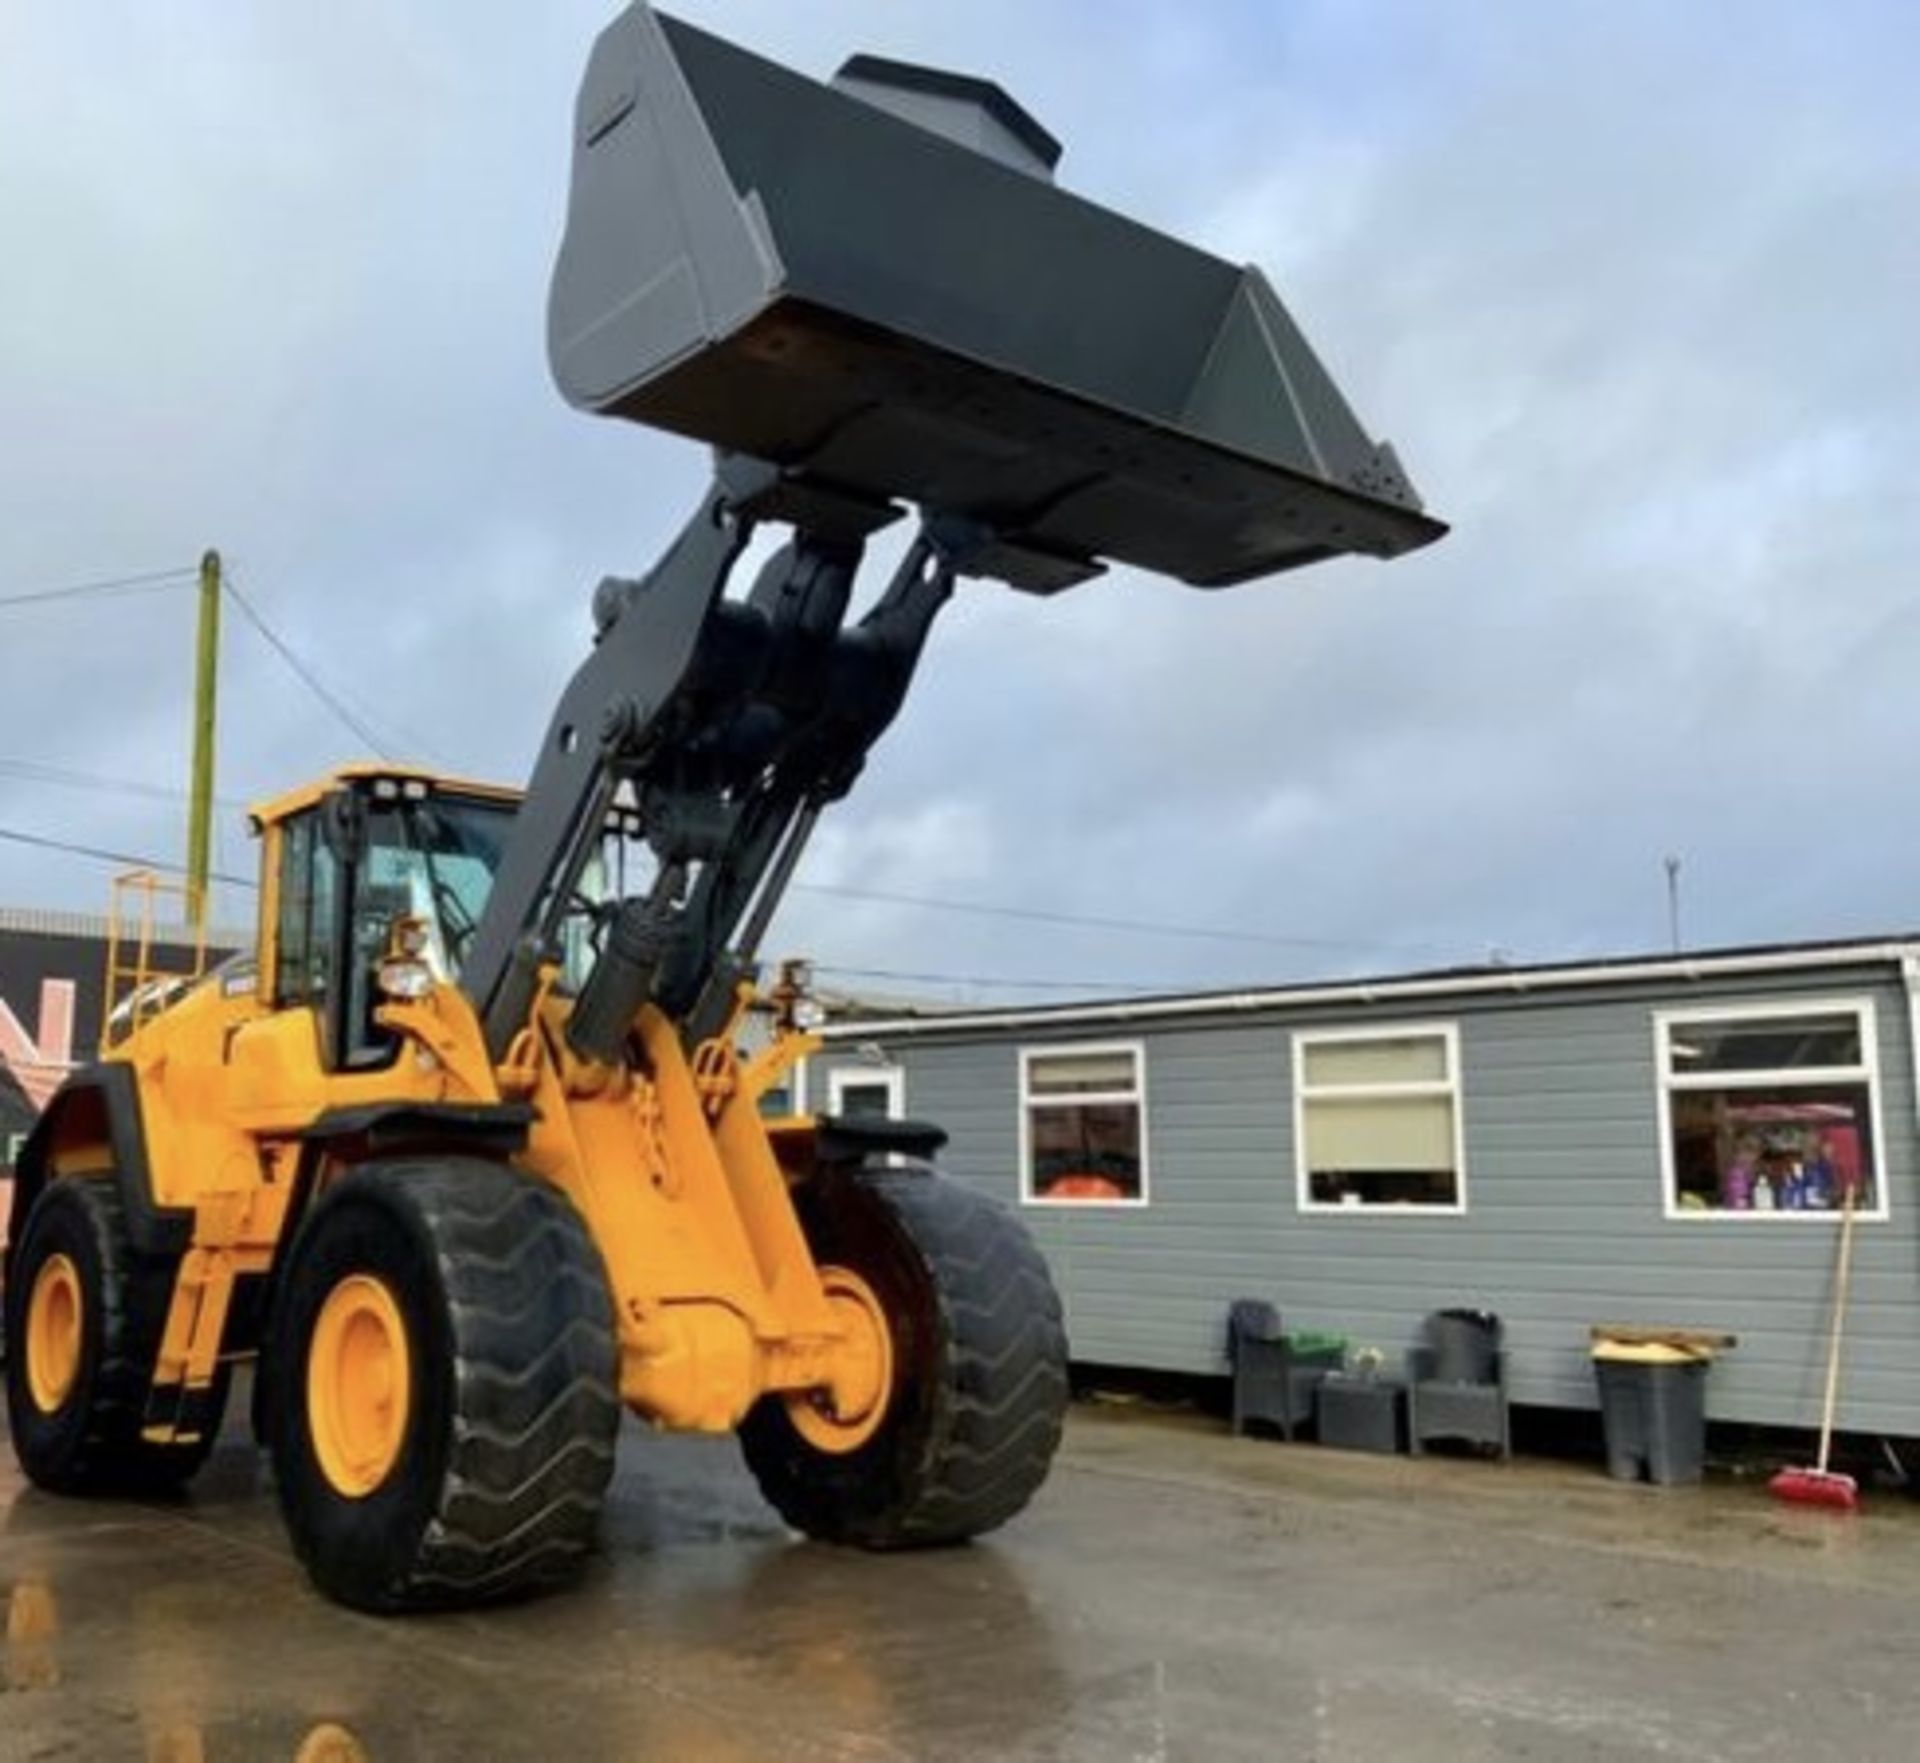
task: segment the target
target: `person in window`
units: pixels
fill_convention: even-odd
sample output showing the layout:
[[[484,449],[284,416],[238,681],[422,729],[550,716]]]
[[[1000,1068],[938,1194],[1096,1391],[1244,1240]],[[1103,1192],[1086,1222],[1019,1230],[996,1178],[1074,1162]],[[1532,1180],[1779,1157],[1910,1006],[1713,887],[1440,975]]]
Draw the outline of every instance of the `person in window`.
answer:
[[[1070,1173],[1053,1177],[1046,1186],[1041,1197],[1051,1200],[1062,1199],[1116,1201],[1133,1197],[1121,1185],[1107,1176],[1094,1173]]]
[[[1759,1153],[1758,1143],[1750,1136],[1742,1136],[1736,1143],[1733,1157],[1721,1175],[1720,1204],[1726,1210],[1745,1211],[1753,1208],[1757,1158]]]
[[[1836,1205],[1838,1186],[1830,1139],[1825,1132],[1815,1132],[1811,1137],[1802,1171],[1802,1205],[1809,1209],[1831,1209]]]

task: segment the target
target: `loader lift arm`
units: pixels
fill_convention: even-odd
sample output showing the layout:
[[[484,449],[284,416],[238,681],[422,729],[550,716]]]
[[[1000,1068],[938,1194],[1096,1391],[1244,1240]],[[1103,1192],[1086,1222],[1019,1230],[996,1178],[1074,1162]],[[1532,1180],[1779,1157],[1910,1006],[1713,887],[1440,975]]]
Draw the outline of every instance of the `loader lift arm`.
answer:
[[[543,964],[559,957],[561,925],[623,785],[658,865],[651,886],[609,908],[601,946],[568,1020],[568,1041],[580,1056],[614,1064],[642,1005],[654,1002],[694,1043],[719,1029],[823,808],[846,793],[901,704],[933,621],[989,535],[973,523],[927,515],[880,600],[852,627],[845,621],[867,534],[897,517],[898,508],[834,492],[736,455],[718,460],[715,482],[659,565],[641,580],[605,580],[594,598],[598,640],[554,712],[488,902],[463,963],[463,985],[481,1013],[491,1054],[499,1060],[527,1021]],[[726,584],[757,524],[784,519],[795,536],[770,559],[744,600],[725,599]]]

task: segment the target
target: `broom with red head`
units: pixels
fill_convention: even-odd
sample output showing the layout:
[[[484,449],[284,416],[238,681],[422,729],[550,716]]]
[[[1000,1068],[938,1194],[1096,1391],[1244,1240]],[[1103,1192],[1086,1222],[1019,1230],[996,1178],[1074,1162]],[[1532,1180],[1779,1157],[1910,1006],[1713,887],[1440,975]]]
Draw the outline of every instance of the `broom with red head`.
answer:
[[[1842,1334],[1849,1289],[1856,1181],[1849,1179],[1844,1184],[1842,1225],[1838,1252],[1836,1290],[1830,1336],[1818,1459],[1816,1466],[1784,1468],[1768,1484],[1774,1496],[1787,1503],[1851,1510],[1858,1506],[1858,1485],[1852,1476],[1829,1469],[1840,1362]]]

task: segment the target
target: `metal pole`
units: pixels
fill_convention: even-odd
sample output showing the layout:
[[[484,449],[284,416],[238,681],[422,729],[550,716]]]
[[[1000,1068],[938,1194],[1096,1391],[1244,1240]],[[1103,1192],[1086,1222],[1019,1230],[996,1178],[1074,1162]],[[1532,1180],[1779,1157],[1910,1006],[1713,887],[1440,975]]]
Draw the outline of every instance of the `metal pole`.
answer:
[[[1682,860],[1676,855],[1668,855],[1664,860],[1667,878],[1671,949],[1677,954],[1681,949],[1680,909],[1679,900],[1679,876]]]
[[[204,930],[210,865],[222,567],[219,552],[209,549],[200,563],[187,866],[187,902],[189,921],[196,930]]]

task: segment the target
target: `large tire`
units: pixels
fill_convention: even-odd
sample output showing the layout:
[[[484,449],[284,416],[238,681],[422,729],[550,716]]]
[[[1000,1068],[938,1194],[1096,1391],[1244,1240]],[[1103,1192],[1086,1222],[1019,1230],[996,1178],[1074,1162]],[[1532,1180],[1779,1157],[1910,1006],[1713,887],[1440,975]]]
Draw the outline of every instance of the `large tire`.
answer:
[[[275,1386],[265,1416],[283,1513],[298,1554],[318,1589],[341,1603],[375,1612],[457,1607],[525,1595],[571,1575],[594,1545],[620,1418],[614,1316],[601,1257],[576,1211],[558,1190],[501,1163],[452,1158],[364,1165],[326,1192],[295,1240],[271,1327],[267,1371]],[[315,1441],[339,1436],[311,1406],[332,1394],[327,1350],[315,1353],[316,1326],[342,1290],[353,1296],[382,1291],[396,1321],[393,1355],[404,1354],[405,1398],[398,1401],[389,1457],[364,1488],[343,1490],[337,1450],[331,1474]]]
[[[802,1221],[817,1262],[857,1273],[878,1298],[892,1329],[893,1382],[889,1405],[875,1433],[857,1448],[843,1452],[821,1449],[796,1428],[787,1397],[769,1396],[757,1403],[740,1429],[744,1453],[763,1493],[789,1525],[814,1538],[882,1550],[953,1544],[994,1529],[1021,1510],[1044,1481],[1060,1437],[1069,1388],[1061,1307],[1043,1259],[1020,1223],[995,1201],[924,1169],[872,1168],[810,1184],[798,1197]]]
[[[34,1484],[59,1493],[154,1493],[174,1490],[198,1471],[215,1444],[227,1394],[228,1370],[218,1372],[199,1438],[187,1444],[157,1444],[141,1437],[146,1404],[174,1282],[176,1264],[141,1259],[132,1249],[116,1182],[110,1171],[55,1179],[36,1197],[12,1260],[5,1302],[7,1404],[15,1453]],[[78,1358],[57,1397],[45,1386],[36,1393],[29,1343],[29,1314],[42,1272],[63,1262],[77,1334]]]

